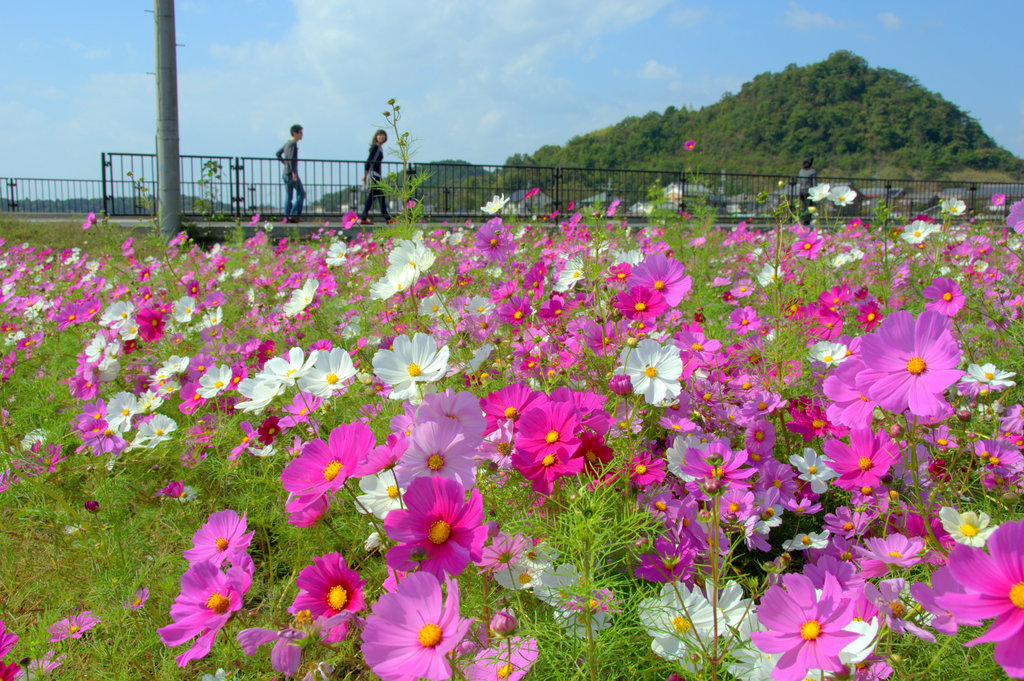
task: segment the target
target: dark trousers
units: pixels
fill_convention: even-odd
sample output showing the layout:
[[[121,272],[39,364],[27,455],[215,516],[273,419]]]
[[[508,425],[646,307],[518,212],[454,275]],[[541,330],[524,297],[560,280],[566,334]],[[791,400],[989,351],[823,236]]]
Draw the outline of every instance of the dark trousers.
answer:
[[[375,185],[371,187],[363,208],[361,219],[367,219],[374,199],[378,197],[381,214],[386,219],[390,219],[385,196],[382,190]]]

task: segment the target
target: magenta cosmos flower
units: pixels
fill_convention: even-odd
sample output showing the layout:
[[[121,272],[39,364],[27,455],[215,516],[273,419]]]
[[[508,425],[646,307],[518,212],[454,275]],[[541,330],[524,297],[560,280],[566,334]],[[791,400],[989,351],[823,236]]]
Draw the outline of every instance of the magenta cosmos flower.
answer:
[[[663,295],[656,290],[640,286],[633,286],[627,291],[619,292],[613,305],[626,319],[635,321],[652,319],[666,311],[669,307]]]
[[[940,313],[926,310],[915,319],[909,312],[901,310],[893,313],[883,321],[876,332],[863,338],[861,348],[862,359],[866,366],[858,380],[864,378],[869,396],[884,409],[898,413],[908,409],[915,416],[933,416],[939,414],[949,406],[941,394],[965,373],[956,369],[962,355],[950,331],[949,320]]]
[[[929,300],[924,309],[938,312],[948,317],[953,317],[961,310],[967,300],[957,283],[951,278],[934,278],[929,286],[923,288],[922,295]]]
[[[286,509],[289,513],[295,513],[315,504],[323,497],[341,489],[349,477],[362,475],[359,464],[361,458],[377,445],[372,430],[364,423],[340,424],[330,432],[328,443],[317,438],[306,445],[301,455],[290,463],[281,473],[281,479],[284,489],[294,495],[294,499],[289,503]]]
[[[667,258],[663,253],[655,253],[650,255],[641,263],[631,270],[630,277],[630,285],[641,287],[656,291],[663,296],[668,307],[673,308],[681,302],[684,296],[691,291],[691,278],[685,274],[684,266],[677,260]]]
[[[855,551],[861,556],[860,565],[863,578],[872,578],[886,574],[890,566],[901,568],[906,568],[921,562],[920,554],[925,544],[924,539],[917,537],[907,537],[901,534],[896,533],[883,537],[873,537],[863,540],[867,547],[854,547]]]
[[[52,636],[47,640],[50,642],[58,642],[70,638],[82,638],[83,634],[93,628],[100,623],[100,619],[87,610],[59,621],[51,625],[48,629]]]
[[[567,402],[547,402],[524,413],[518,422],[513,455],[513,463],[524,476],[531,481],[533,490],[545,494],[550,493],[557,478],[578,473],[582,470],[585,461],[580,457],[575,456],[582,440],[575,434],[580,430],[578,408]]]
[[[300,592],[287,610],[294,615],[307,610],[313,619],[321,617],[331,618],[346,612],[355,613],[364,608],[363,589],[364,582],[358,573],[347,567],[345,559],[337,552],[313,558],[313,564],[302,569],[298,575],[297,582]],[[346,636],[347,622],[341,625],[332,635],[333,640],[340,640]]]
[[[765,594],[757,610],[758,619],[769,631],[750,633],[751,639],[760,650],[767,653],[782,653],[771,676],[779,681],[802,681],[810,668],[845,673],[846,668],[839,658],[839,652],[860,634],[843,630],[853,617],[853,602],[842,597],[842,587],[832,574],[825,575],[823,588],[819,597],[811,580],[802,574],[787,574],[782,576],[783,586],[774,585]]]
[[[239,567],[234,567],[224,573],[208,560],[190,566],[181,578],[181,592],[175,599],[170,610],[173,623],[157,630],[163,643],[170,647],[181,645],[194,637],[198,637],[189,649],[176,658],[179,667],[185,667],[190,660],[202,658],[209,653],[217,633],[229,620],[232,613],[242,607],[244,594],[251,584],[251,573]]]
[[[240,517],[231,508],[210,515],[207,521],[193,536],[193,548],[183,552],[184,558],[191,564],[204,561],[209,561],[219,568],[227,559],[234,563],[238,560],[232,558],[238,554],[246,552],[255,532],[246,532],[247,526],[245,513]]]
[[[880,429],[876,433],[869,428],[850,430],[850,445],[836,439],[827,440],[822,448],[831,461],[830,467],[840,476],[834,483],[843,489],[860,491],[866,494],[881,484],[881,477],[887,474],[893,463],[899,459],[899,452],[886,433]]]
[[[958,544],[949,557],[949,568],[953,578],[964,588],[965,593],[945,593],[937,597],[938,604],[949,611],[954,617],[969,620],[980,620],[995,618],[990,628],[982,635],[968,642],[968,646],[989,642],[995,642],[994,659],[1010,677],[1024,678],[1024,520],[1002,524],[988,539],[988,553],[981,549]]]
[[[473,490],[467,503],[463,486],[455,480],[433,476],[415,479],[403,496],[406,508],[392,510],[386,517],[384,527],[388,538],[400,543],[391,548],[386,555],[387,566],[396,570],[411,570],[421,563],[422,570],[440,577],[460,574],[471,560],[476,561],[481,558],[483,545],[487,537],[487,526],[483,524],[482,498],[477,490]]]
[[[394,593],[385,593],[373,606],[362,635],[362,653],[371,670],[385,681],[402,681],[419,678],[441,681],[451,678],[452,670],[446,656],[463,640],[473,621],[459,617],[459,594],[457,581],[446,577],[447,600],[443,603],[440,582],[432,574],[423,572],[409,575],[403,579]]]

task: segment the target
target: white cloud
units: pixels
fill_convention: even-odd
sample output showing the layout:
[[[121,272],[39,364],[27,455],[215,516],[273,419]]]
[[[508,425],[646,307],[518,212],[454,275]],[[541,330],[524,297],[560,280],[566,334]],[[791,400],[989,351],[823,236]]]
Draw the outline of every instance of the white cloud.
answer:
[[[784,23],[786,26],[797,30],[806,31],[816,31],[843,28],[837,20],[822,13],[806,10],[801,7],[795,2],[790,2],[790,8],[785,12]]]
[[[655,60],[651,59],[645,65],[637,74],[639,78],[647,80],[676,80],[679,76],[678,70],[674,67],[664,65]]]
[[[889,30],[898,30],[902,25],[902,19],[898,16],[891,12],[884,11],[879,13],[878,19],[885,28]]]
[[[694,7],[676,10],[670,13],[669,18],[669,23],[679,28],[688,29],[701,25],[705,22],[709,14],[709,9],[705,7]]]

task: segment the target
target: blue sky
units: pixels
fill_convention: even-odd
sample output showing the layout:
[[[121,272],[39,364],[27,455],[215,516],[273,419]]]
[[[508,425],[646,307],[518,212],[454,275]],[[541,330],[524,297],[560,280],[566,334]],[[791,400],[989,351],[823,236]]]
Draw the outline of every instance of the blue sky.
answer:
[[[968,4],[948,1],[813,3],[808,0],[704,3],[675,0],[362,0],[176,0],[181,153],[270,157],[295,121],[305,125],[302,158],[364,159],[372,132],[382,125],[386,100],[393,97],[403,106],[403,124],[417,140],[418,161],[458,158],[477,163],[502,163],[507,157],[618,122],[625,117],[677,106],[706,107],[758,74],[822,60],[842,48],[864,57],[870,65],[903,71],[973,115],[998,144],[1024,157],[1024,92],[1017,86],[1024,50],[1018,31],[1024,23],[1024,2],[1012,0]],[[155,143],[153,2],[145,0],[0,1],[0,41],[6,54],[0,74],[0,176],[98,178],[100,151],[151,152]]]

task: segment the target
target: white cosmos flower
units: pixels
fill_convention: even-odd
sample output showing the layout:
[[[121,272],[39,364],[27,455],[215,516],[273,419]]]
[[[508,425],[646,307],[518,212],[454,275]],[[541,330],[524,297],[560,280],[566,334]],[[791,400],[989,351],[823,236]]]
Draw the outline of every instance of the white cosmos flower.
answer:
[[[363,493],[355,498],[360,502],[354,505],[359,513],[369,512],[383,520],[391,510],[403,508],[402,497],[404,490],[400,489],[394,474],[391,470],[386,470],[374,475],[361,477],[358,483]]]
[[[840,186],[831,189],[829,193],[830,200],[837,206],[846,206],[853,203],[857,196],[857,192],[846,186]]]
[[[553,560],[558,556],[544,545],[540,544],[527,551],[514,563],[493,573],[494,579],[503,587],[510,590],[518,590],[542,588],[540,578],[541,574],[551,569]]]
[[[900,236],[902,240],[909,244],[914,245],[920,244],[929,236],[941,230],[939,225],[921,220],[915,220],[907,225],[903,230]]]
[[[810,448],[805,448],[802,455],[790,455],[789,462],[800,471],[799,478],[811,483],[811,489],[816,494],[823,494],[828,488],[828,481],[839,476],[836,472],[827,465],[830,461],[827,457],[820,455]]]
[[[692,654],[702,655],[702,650],[713,637],[715,610],[699,588],[690,589],[682,584],[664,584],[660,596],[642,600],[638,607],[639,620],[649,636],[653,638],[651,649],[661,658],[678,661],[689,673],[695,673],[700,669],[691,659]],[[719,622],[720,633],[728,632],[724,622]]]
[[[821,549],[827,546],[830,533],[827,529],[820,532],[814,533],[800,533],[783,545],[784,551],[791,551],[795,550],[802,551],[809,549]]]
[[[496,214],[500,212],[510,200],[509,198],[502,194],[501,196],[497,195],[493,195],[491,200],[481,207],[481,211],[488,214]]]
[[[970,364],[967,370],[967,374],[959,380],[964,383],[978,383],[987,384],[996,387],[1007,387],[1016,386],[1015,382],[1009,379],[1016,375],[1016,373],[999,370],[992,363],[987,363],[983,365]]]
[[[439,350],[434,339],[424,333],[416,333],[412,340],[405,335],[398,336],[394,341],[391,350],[379,349],[371,361],[375,374],[383,381],[392,387],[391,399],[404,400],[417,395],[417,384],[437,381],[445,375],[449,356],[448,346],[442,346]]]
[[[244,378],[238,385],[238,391],[245,399],[235,405],[235,409],[245,412],[261,413],[270,403],[276,397],[285,391],[285,386],[281,381],[265,380],[258,378]]]
[[[828,183],[822,183],[811,187],[808,191],[808,196],[809,200],[816,203],[829,198],[831,187]]]
[[[262,380],[271,382],[275,381],[282,385],[295,385],[296,381],[306,375],[312,368],[320,351],[312,350],[308,358],[304,358],[304,351],[298,347],[292,347],[285,357],[276,357],[267,361],[262,371],[256,374],[256,378]]]
[[[428,248],[422,244],[409,240],[404,240],[388,255],[389,265],[387,272],[387,277],[401,284],[400,290],[406,289],[417,281],[421,275],[429,269],[436,260],[436,255]]]
[[[583,262],[581,258],[575,256],[568,259],[564,266],[554,287],[555,292],[564,292],[573,288],[577,282],[582,280],[584,276]]]
[[[810,360],[824,363],[828,367],[833,367],[848,359],[847,346],[841,343],[826,341],[821,341],[816,343],[810,348],[809,357]]]
[[[196,307],[196,302],[194,298],[190,296],[185,296],[175,302],[173,306],[173,315],[174,321],[180,324],[184,324],[190,322],[195,311]]]
[[[644,339],[634,348],[623,348],[619,360],[623,367],[623,373],[630,377],[634,393],[642,395],[648,404],[657,404],[666,399],[676,399],[682,390],[679,381],[683,367],[679,351],[674,345],[663,346],[654,340]]]
[[[370,298],[376,300],[387,300],[396,295],[407,287],[397,280],[387,275],[370,286]]]
[[[943,199],[941,202],[941,211],[944,213],[948,213],[953,216],[962,216],[966,211],[966,205],[964,201],[959,199]]]
[[[206,372],[199,380],[199,388],[196,389],[196,393],[201,397],[205,399],[210,399],[215,397],[230,386],[232,377],[232,371],[230,367],[226,365],[221,365],[218,367],[209,367]]]
[[[162,414],[155,414],[152,419],[147,422],[141,423],[138,428],[138,433],[131,445],[131,449],[140,448],[152,449],[159,443],[167,441],[171,439],[171,434],[177,429],[177,424],[170,418]]]
[[[109,426],[117,432],[124,433],[131,429],[131,417],[141,412],[140,411],[138,398],[132,393],[122,391],[113,396],[108,402],[106,419]]]
[[[299,389],[325,399],[330,397],[335,393],[344,389],[350,379],[354,377],[356,372],[349,353],[341,348],[333,348],[329,353],[320,351],[314,364],[304,376],[298,379],[298,385]]]
[[[957,543],[975,547],[983,547],[991,534],[997,529],[998,525],[990,525],[990,517],[984,512],[978,514],[972,511],[962,513],[951,507],[941,507],[939,514],[943,527]]]
[[[337,266],[343,264],[345,256],[348,250],[347,245],[342,241],[336,241],[331,244],[325,257],[325,264],[328,266]]]
[[[288,317],[296,316],[312,303],[316,292],[321,284],[316,278],[309,278],[304,283],[302,287],[293,291],[289,300],[283,307],[283,313]]]
[[[769,263],[764,265],[761,270],[757,275],[758,282],[762,287],[766,287],[776,282],[781,274],[781,267]]]

